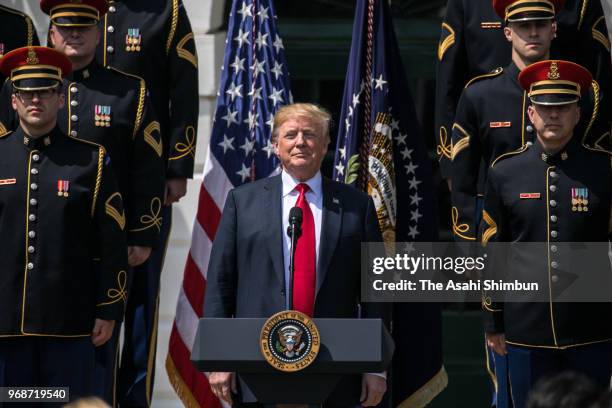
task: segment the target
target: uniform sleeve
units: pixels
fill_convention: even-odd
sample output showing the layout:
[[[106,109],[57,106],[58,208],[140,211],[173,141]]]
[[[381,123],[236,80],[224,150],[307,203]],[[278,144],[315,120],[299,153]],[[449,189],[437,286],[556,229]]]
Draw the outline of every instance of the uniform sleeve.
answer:
[[[235,316],[237,289],[237,254],[236,245],[237,223],[237,210],[233,191],[230,191],[227,197],[217,232],[213,241],[207,273],[207,279],[203,313],[205,317],[229,318]]]
[[[436,89],[436,97],[435,128],[437,144],[437,154],[440,164],[441,176],[445,178],[451,178],[451,134],[456,108],[463,88],[468,79],[466,50],[463,44],[464,28],[463,4],[462,0],[449,0],[445,19],[442,25],[437,55],[438,59]]]
[[[109,156],[105,154],[104,149],[100,147],[100,157],[98,167],[98,176],[95,189],[99,189],[96,195],[94,191],[94,217],[98,236],[101,270],[96,275],[96,318],[119,321],[123,319],[127,297],[128,270],[127,255],[127,246],[125,236],[125,215],[123,205],[123,201],[111,168]]]
[[[173,0],[173,14],[168,41],[170,112],[168,159],[167,178],[189,178],[193,176],[199,109],[198,76],[198,64],[195,40],[185,8],[181,0]]]
[[[480,226],[481,232],[481,242],[487,255],[487,261],[483,273],[483,278],[497,280],[501,276],[497,276],[498,272],[508,269],[499,265],[505,265],[507,255],[505,249],[500,246],[487,245],[492,242],[504,242],[508,240],[507,219],[506,211],[498,191],[500,187],[497,175],[494,170],[489,170],[484,202],[483,218]],[[503,306],[503,302],[499,302],[492,299],[492,295],[483,289],[482,302],[482,307],[484,314],[484,325],[486,333],[504,333]]]
[[[463,242],[475,241],[477,235],[476,214],[477,208],[478,179],[482,154],[482,150],[478,133],[478,123],[477,108],[474,104],[469,87],[462,95],[457,110],[456,121],[453,125],[452,136],[452,170],[453,174],[451,195],[452,209],[451,215],[453,234],[456,241]]]
[[[130,180],[130,200],[128,204],[127,237],[128,245],[154,247],[160,232],[162,221],[161,212],[165,182],[162,137],[158,120],[152,104],[147,96],[145,85],[142,80],[140,91],[139,110],[142,110],[142,119],[135,126],[135,131],[130,158],[129,176]]]
[[[7,131],[15,130],[17,128],[18,122],[16,117],[16,113],[12,106],[11,98],[12,92],[12,84],[10,79],[6,79],[0,91],[0,134],[4,133]]]

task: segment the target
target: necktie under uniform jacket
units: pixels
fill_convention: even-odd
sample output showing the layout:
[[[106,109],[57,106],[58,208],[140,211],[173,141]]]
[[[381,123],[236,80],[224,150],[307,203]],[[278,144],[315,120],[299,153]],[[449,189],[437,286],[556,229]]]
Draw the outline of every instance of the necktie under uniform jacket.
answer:
[[[163,156],[167,165],[166,172],[167,178],[191,178],[193,174],[199,109],[198,78],[198,64],[195,40],[185,8],[181,0],[130,0],[128,1],[110,1],[108,11],[99,24],[102,37],[97,50],[97,59],[103,66],[111,66],[125,72],[143,77],[146,82],[155,111],[158,115],[163,141]]]
[[[282,181],[280,175],[243,185],[229,192],[215,239],[213,243],[207,276],[204,310],[204,317],[262,318],[286,309],[286,298],[282,240],[283,236],[281,213]],[[360,242],[382,242],[373,203],[367,195],[349,186],[323,178],[323,207],[319,257],[316,273],[315,299],[313,317],[318,318],[358,318],[360,290]],[[361,376],[349,376],[339,384],[328,401],[342,405],[357,405],[361,390]],[[361,317],[387,319],[387,307],[379,304],[361,304]],[[255,397],[241,384],[241,398],[243,402],[255,401]]]
[[[484,291],[485,328],[487,332],[505,333],[507,343],[519,346],[554,348],[564,348],[612,339],[612,326],[604,317],[612,314],[612,303],[568,303],[552,302],[556,297],[567,290],[572,274],[595,273],[599,271],[585,271],[584,263],[565,254],[563,243],[572,242],[608,242],[610,238],[611,202],[612,197],[611,158],[610,152],[585,148],[576,140],[570,142],[563,150],[553,155],[546,154],[538,142],[509,154],[495,162],[490,170],[485,197],[482,228],[483,244],[490,242],[537,242],[543,253],[527,256],[516,255],[509,261],[512,266],[507,276],[498,275],[493,262],[485,271],[485,278],[512,282],[515,278],[523,282],[542,281],[547,286],[539,289],[544,293],[550,293],[550,300],[534,304],[526,297],[524,302],[498,302]],[[588,191],[588,211],[577,211],[572,208],[572,191]],[[606,260],[598,265],[608,265],[600,273],[611,274],[606,248],[600,255]]]
[[[127,254],[124,230],[125,220],[121,196],[117,188],[108,157],[101,146],[67,137],[57,128],[48,134],[37,139],[28,138],[20,128],[0,136],[0,232],[2,239],[0,250],[1,271],[0,282],[0,337],[30,335],[64,337],[90,337],[95,318],[122,321],[127,295]],[[100,274],[94,271],[94,258],[100,258]]]

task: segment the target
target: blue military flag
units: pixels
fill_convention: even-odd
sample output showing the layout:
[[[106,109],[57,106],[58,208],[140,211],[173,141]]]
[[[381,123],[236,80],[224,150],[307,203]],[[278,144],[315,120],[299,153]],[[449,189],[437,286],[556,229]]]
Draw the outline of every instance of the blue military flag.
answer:
[[[374,201],[380,225],[385,242],[437,241],[437,209],[431,168],[421,130],[417,118],[400,55],[387,2],[383,0],[357,0],[351,50],[347,71],[334,165],[334,180],[354,184],[368,193]],[[392,333],[396,346],[391,373],[392,382],[391,395],[393,405],[405,408],[424,407],[447,385],[447,376],[442,362],[440,308],[438,304],[398,303],[393,306]]]

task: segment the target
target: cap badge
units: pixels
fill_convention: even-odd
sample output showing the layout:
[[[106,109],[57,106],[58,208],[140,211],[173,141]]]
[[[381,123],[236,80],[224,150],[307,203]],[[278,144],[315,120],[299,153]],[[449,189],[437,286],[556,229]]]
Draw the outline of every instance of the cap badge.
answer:
[[[561,78],[560,74],[558,70],[558,67],[556,62],[552,62],[549,69],[548,75],[548,79],[551,80],[558,80]]]
[[[29,65],[35,65],[39,64],[39,60],[37,55],[33,48],[31,47],[29,47],[28,54],[26,59],[26,63]]]

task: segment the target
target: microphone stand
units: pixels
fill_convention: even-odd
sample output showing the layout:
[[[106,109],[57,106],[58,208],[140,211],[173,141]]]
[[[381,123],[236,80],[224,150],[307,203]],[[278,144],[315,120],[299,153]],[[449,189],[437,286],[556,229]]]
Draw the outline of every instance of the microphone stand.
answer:
[[[291,239],[291,243],[289,265],[289,274],[288,297],[288,310],[292,308],[293,304],[293,291],[294,269],[295,268],[294,261],[295,254],[297,241],[300,236],[302,232],[301,227],[296,220],[290,220],[290,224],[287,229],[287,233]]]

